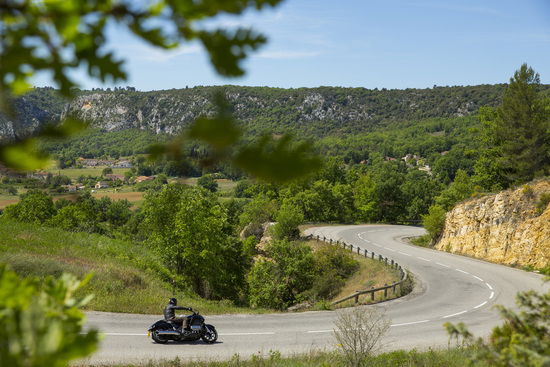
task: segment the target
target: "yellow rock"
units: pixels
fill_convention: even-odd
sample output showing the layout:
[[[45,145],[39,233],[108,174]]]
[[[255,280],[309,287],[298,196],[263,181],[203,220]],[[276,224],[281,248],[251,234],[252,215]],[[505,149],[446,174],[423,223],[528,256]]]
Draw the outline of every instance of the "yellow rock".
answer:
[[[436,246],[437,249],[474,257],[497,263],[518,266],[531,266],[535,268],[542,268],[550,265],[550,204],[539,214],[536,207],[542,194],[550,192],[550,178],[532,182],[519,188],[477,198],[458,204],[446,216],[445,228],[442,237]]]

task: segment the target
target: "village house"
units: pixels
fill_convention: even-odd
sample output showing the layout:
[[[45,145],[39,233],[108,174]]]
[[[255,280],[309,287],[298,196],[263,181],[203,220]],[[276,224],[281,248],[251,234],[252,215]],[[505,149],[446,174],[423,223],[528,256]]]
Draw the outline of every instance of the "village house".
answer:
[[[109,186],[108,182],[104,181],[98,181],[94,187],[97,189],[99,189],[108,188]]]
[[[75,185],[62,185],[63,188],[68,192],[76,192],[77,190],[77,186]]]
[[[130,161],[126,160],[121,160],[117,162],[112,166],[115,168],[132,168],[132,165]]]

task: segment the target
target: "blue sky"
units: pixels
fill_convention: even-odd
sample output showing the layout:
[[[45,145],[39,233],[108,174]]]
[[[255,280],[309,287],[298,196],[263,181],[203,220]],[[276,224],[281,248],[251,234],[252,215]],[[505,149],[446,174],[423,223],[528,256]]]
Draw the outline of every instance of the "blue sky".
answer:
[[[128,61],[125,67],[131,78],[121,85],[130,85],[142,90],[181,88],[187,86],[228,84],[282,87],[313,87],[322,85],[375,88],[424,88],[436,85],[471,85],[506,82],[517,68],[525,61],[539,72],[543,83],[550,83],[550,0],[286,0],[279,7],[261,12],[251,11],[240,17],[223,17],[215,22],[228,27],[240,25],[251,26],[268,36],[270,42],[244,63],[248,74],[241,78],[223,78],[216,75],[199,45],[191,44],[170,52],[152,49],[128,33],[113,29],[109,35],[111,48]],[[102,86],[81,76],[82,86],[88,88]],[[45,79],[37,79],[38,84],[48,84]]]

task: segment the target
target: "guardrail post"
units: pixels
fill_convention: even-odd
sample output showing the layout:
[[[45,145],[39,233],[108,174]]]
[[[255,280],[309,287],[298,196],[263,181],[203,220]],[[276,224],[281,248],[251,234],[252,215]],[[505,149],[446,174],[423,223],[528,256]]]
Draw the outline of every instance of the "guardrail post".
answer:
[[[379,261],[382,261],[383,257],[382,255],[379,255]]]
[[[391,262],[391,266],[393,269],[394,265],[394,261],[392,258]]]
[[[346,243],[342,243],[343,249],[346,249]]]
[[[353,246],[354,245],[350,244],[350,251],[354,252],[353,251]]]
[[[387,284],[383,285],[387,288],[384,288],[384,298],[387,298],[388,292]]]
[[[371,287],[372,291],[371,292],[371,299],[373,302],[375,298],[374,293],[374,287]]]
[[[385,261],[386,266],[388,263],[388,259],[386,256]]]
[[[360,252],[360,248],[358,245],[357,249],[357,253],[359,256]]]
[[[323,241],[326,241],[326,237],[324,235],[323,237]]]
[[[375,255],[375,254],[373,251],[371,254],[371,258],[374,259]]]
[[[355,296],[355,299],[354,300],[356,305],[359,301],[359,294],[358,292]]]
[[[393,295],[397,294],[396,293],[396,284],[394,284],[393,287],[392,292],[393,290]]]

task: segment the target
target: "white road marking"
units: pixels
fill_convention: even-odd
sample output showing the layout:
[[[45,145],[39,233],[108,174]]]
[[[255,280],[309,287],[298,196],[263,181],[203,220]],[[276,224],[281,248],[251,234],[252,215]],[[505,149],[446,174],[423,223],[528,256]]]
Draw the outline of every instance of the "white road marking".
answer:
[[[480,308],[481,307],[485,305],[485,303],[486,305],[488,301],[486,301],[474,307],[474,309]]]
[[[324,333],[333,332],[333,330],[316,330],[312,331],[307,331],[307,333]]]
[[[381,248],[382,246],[374,242],[371,243],[376,246]]]
[[[385,247],[383,248],[393,252],[395,252],[397,251],[388,247]]]
[[[466,310],[456,313],[448,315],[442,317],[443,319],[448,318],[455,316],[457,316],[463,314],[467,312],[467,310]]]
[[[459,269],[454,269],[457,271],[462,273],[470,275],[469,274],[469,273],[463,270]]]
[[[406,323],[394,324],[390,325],[390,327],[394,327],[401,326],[417,324],[429,322],[431,320],[422,320],[420,321],[410,322]]]
[[[399,251],[398,252],[398,253],[406,256],[413,256],[410,254]]]
[[[477,276],[473,275],[472,276],[478,280],[483,282],[483,279]]]
[[[494,292],[491,292],[489,299],[492,299],[494,296]]]
[[[488,283],[486,283],[487,287],[491,290],[493,290],[493,287]]]
[[[431,260],[423,258],[424,257],[416,257],[419,259],[424,261],[431,262]]]
[[[276,333],[274,332],[243,332],[241,333],[221,333],[218,335],[223,336],[237,336],[256,335],[273,335]]]
[[[436,263],[436,264],[442,266],[443,267],[450,268],[450,266],[448,266],[448,265],[437,262]]]

